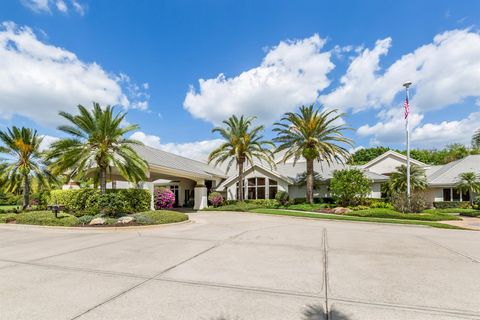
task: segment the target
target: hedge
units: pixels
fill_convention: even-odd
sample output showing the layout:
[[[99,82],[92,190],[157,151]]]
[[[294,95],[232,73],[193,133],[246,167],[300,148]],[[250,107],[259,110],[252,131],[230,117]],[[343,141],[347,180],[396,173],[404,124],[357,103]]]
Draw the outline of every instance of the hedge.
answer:
[[[60,204],[65,206],[65,211],[73,213],[80,216],[86,214],[97,214],[104,209],[110,211],[106,214],[117,213],[134,213],[150,210],[150,194],[148,190],[140,189],[111,189],[107,190],[107,195],[102,196],[99,189],[76,189],[74,190],[52,190],[47,204]]]
[[[433,202],[433,206],[438,209],[455,208],[468,208],[470,205],[471,204],[467,201],[436,201],[438,202]]]

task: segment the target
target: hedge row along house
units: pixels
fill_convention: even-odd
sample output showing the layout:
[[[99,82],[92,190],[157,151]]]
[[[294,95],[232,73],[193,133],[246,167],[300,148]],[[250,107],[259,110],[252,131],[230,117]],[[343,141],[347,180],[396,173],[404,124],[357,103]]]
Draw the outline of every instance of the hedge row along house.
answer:
[[[194,159],[185,158],[168,152],[145,146],[135,146],[136,151],[149,165],[148,181],[142,182],[142,187],[150,190],[152,194],[155,187],[166,187],[173,191],[176,197],[176,206],[183,207],[192,207],[197,210],[208,206],[207,199],[209,192],[218,191],[228,200],[236,200],[238,193],[238,175],[234,166],[228,172],[221,167],[215,167]],[[298,176],[305,172],[305,163],[300,160],[295,164],[277,160],[275,169],[259,162],[247,165],[244,172],[244,191],[245,199],[272,199],[278,191],[286,191],[291,198],[305,198],[305,186],[298,183]],[[426,200],[431,204],[441,201],[468,201],[477,195],[471,195],[467,192],[461,192],[455,188],[460,173],[467,172],[474,172],[480,175],[480,155],[471,155],[462,159],[443,165],[429,165],[412,159],[411,163],[425,169],[428,183],[428,187],[425,193]],[[406,157],[394,151],[388,151],[363,165],[352,166],[339,164],[329,165],[323,162],[315,162],[314,169],[321,177],[314,194],[315,198],[330,198],[330,194],[328,184],[335,170],[350,168],[356,168],[362,170],[367,178],[371,180],[371,189],[370,198],[382,198],[381,185],[387,181],[391,173],[395,171],[398,166],[406,164]],[[132,187],[127,182],[121,182],[121,176],[113,170],[111,176],[117,188],[123,188]],[[108,187],[113,187],[111,182]]]

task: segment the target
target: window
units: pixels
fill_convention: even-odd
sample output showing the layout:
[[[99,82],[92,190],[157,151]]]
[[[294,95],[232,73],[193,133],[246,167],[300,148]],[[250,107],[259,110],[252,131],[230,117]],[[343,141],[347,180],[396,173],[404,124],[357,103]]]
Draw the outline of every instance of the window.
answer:
[[[451,190],[450,188],[447,188],[443,189],[443,201],[451,201]]]
[[[269,180],[269,199],[275,199],[275,196],[278,190],[278,186],[277,181],[270,179]]]
[[[460,201],[460,194],[459,190],[455,189],[453,189],[452,196],[453,201]]]

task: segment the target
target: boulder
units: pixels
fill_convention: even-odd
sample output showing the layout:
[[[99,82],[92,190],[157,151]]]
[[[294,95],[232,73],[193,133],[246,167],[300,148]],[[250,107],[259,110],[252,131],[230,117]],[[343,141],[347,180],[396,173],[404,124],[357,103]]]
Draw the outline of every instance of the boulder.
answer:
[[[91,220],[89,224],[90,225],[104,225],[106,222],[107,221],[103,218],[96,218],[92,220]]]
[[[130,223],[134,221],[134,217],[130,216],[126,216],[119,218],[117,221],[117,223],[125,224]]]
[[[352,210],[348,208],[342,207],[336,207],[338,208],[334,208],[333,211],[334,214],[343,214],[352,212]]]

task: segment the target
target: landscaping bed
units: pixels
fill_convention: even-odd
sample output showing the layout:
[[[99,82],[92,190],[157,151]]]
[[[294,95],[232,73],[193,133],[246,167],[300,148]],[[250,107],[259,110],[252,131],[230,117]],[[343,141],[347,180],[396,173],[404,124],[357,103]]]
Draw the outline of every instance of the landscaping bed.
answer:
[[[168,210],[159,210],[157,211],[149,211],[123,216],[133,218],[131,221],[123,223],[118,221],[123,217],[118,218],[95,216],[85,216],[78,217],[74,215],[62,212],[60,212],[56,218],[54,213],[50,211],[32,211],[17,213],[0,214],[0,223],[10,223],[32,225],[54,226],[75,227],[120,227],[146,225],[156,225],[180,222],[188,220],[188,216],[182,213]],[[94,219],[103,219],[105,223],[99,224],[89,224]]]

